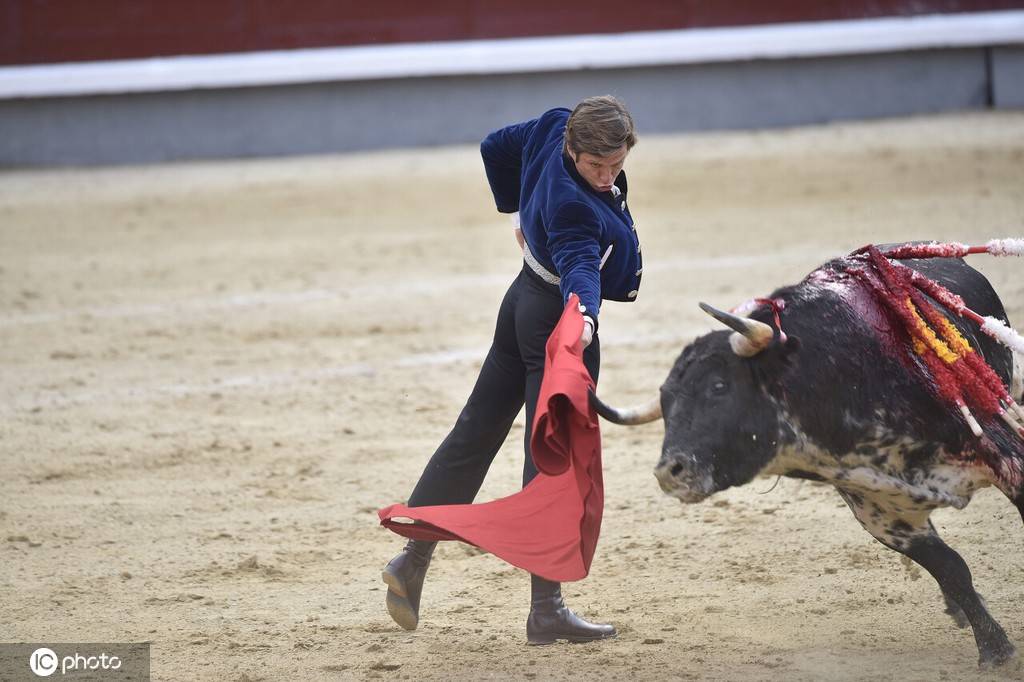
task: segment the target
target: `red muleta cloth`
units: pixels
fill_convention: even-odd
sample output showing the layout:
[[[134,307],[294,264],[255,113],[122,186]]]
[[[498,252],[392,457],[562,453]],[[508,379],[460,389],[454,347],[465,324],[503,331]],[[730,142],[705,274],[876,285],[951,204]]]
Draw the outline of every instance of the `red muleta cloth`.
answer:
[[[513,565],[552,581],[578,581],[588,574],[600,532],[604,500],[599,427],[596,412],[590,407],[587,393],[593,382],[583,363],[580,336],[584,324],[577,297],[572,295],[546,345],[545,369],[531,436],[532,457],[539,473],[522,491],[487,503],[408,507],[397,503],[378,512],[382,525],[400,535],[421,540],[457,540],[480,547]],[[416,523],[399,522],[397,518],[410,519]]]

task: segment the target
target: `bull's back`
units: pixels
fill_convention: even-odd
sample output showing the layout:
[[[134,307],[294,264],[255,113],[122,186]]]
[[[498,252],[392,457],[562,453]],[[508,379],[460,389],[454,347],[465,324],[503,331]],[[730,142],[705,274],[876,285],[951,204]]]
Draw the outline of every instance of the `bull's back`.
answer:
[[[801,348],[785,379],[784,396],[808,435],[833,453],[844,453],[858,447],[881,425],[894,438],[901,435],[927,446],[921,452],[959,452],[969,445],[971,436],[960,415],[941,402],[935,388],[921,375],[923,369],[912,350],[910,337],[901,320],[848,270],[865,266],[862,259],[840,258],[825,264],[801,283],[775,291],[771,296],[785,301],[781,323],[786,334],[799,339]],[[962,297],[967,305],[979,314],[1007,320],[1001,301],[985,277],[961,259],[909,259],[902,262]],[[946,315],[1007,386],[1011,385],[1012,359],[1010,350],[981,332],[974,323],[946,310]],[[771,324],[771,312],[762,308],[753,316]]]

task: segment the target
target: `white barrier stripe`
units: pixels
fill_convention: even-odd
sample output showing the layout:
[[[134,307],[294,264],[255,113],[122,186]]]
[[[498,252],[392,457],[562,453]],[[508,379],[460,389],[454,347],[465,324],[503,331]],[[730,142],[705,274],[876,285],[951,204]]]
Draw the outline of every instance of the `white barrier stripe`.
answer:
[[[779,24],[752,26],[490,40],[447,41],[190,56],[0,67],[0,99],[262,86],[321,82],[619,68],[663,65],[858,54],[937,48],[1024,44],[1024,11],[1006,11]]]

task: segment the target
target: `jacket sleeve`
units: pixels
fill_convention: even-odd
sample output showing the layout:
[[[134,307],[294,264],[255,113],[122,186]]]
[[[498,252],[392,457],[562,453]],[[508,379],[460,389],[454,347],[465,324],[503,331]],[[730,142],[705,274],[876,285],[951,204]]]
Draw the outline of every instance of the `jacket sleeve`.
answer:
[[[504,213],[512,213],[519,210],[523,150],[527,140],[537,124],[537,119],[509,126],[492,132],[481,142],[481,155],[483,159],[486,174],[498,211]]]
[[[600,264],[600,250],[601,228],[600,223],[593,209],[585,203],[573,201],[560,206],[554,215],[548,230],[547,247],[560,277],[563,300],[567,301],[571,293],[576,293],[585,309],[585,314],[591,317],[596,327],[601,299]]]

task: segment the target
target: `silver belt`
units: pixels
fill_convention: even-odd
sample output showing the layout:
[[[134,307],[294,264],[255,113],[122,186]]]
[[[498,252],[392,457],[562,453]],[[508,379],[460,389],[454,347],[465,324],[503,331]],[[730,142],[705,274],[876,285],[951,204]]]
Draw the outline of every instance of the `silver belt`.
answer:
[[[542,265],[537,260],[530,250],[528,245],[524,240],[523,253],[525,262],[531,269],[546,282],[556,286],[560,284],[560,277],[550,272]]]
[[[553,285],[560,285],[560,277],[547,270],[535,257],[530,250],[528,244],[524,239],[523,250],[524,260],[531,269],[546,282]],[[599,270],[603,269],[613,249],[614,244],[610,244],[604,253],[600,261]]]

